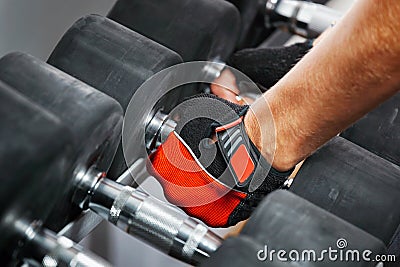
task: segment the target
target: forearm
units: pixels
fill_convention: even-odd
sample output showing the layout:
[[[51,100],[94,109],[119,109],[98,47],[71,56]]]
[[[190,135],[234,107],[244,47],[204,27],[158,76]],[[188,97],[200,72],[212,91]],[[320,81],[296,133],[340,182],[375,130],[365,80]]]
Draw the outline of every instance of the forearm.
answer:
[[[298,63],[295,67],[258,101],[251,106],[254,113],[249,113],[245,119],[246,128],[251,138],[260,149],[265,157],[271,161],[275,150],[273,166],[280,170],[287,170],[306,157],[327,141],[370,110],[399,90],[400,86],[400,5],[397,0],[378,1],[374,0],[360,0],[345,18],[334,27],[331,32]],[[270,112],[266,107],[265,99],[269,103]],[[273,119],[269,116],[271,111]],[[271,129],[276,129],[274,134]]]

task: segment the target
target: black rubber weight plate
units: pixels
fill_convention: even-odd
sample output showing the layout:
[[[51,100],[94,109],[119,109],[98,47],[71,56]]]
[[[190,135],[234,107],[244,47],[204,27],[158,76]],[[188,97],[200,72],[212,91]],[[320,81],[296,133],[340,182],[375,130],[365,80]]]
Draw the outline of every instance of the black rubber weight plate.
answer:
[[[65,177],[71,170],[67,169],[71,160],[71,149],[72,138],[68,131],[57,118],[38,106],[34,104],[0,81],[0,167],[1,171],[0,202],[0,262],[3,267],[10,259],[11,254],[21,239],[23,229],[21,225],[27,225],[35,220],[45,220],[53,207],[55,202],[59,199]],[[22,223],[17,231],[18,221]]]
[[[108,15],[109,18],[160,43],[170,48],[180,54],[185,61],[206,60],[217,58],[223,61],[227,59],[233,51],[240,33],[240,15],[236,8],[231,4],[225,1],[205,0],[165,0],[161,1],[157,0],[119,0],[112,9]]]
[[[212,257],[202,265],[205,266],[274,266],[278,267],[285,266],[344,266],[343,261],[330,261],[329,257],[324,257],[319,261],[301,261],[279,261],[275,255],[272,262],[268,256],[272,250],[278,251],[282,249],[288,253],[292,250],[300,252],[307,250],[314,250],[319,259],[322,250],[330,248],[338,250],[338,240],[343,239],[347,244],[346,249],[363,251],[367,249],[372,251],[373,255],[385,253],[385,248],[382,242],[371,235],[337,217],[288,191],[279,190],[270,194],[260,205],[245,226],[239,237],[226,240]],[[375,262],[356,261],[350,263],[346,262],[345,266],[375,266]],[[261,250],[267,251],[267,255],[258,252]],[[283,256],[289,258],[289,254]]]
[[[380,156],[400,166],[400,97],[400,93],[397,94],[382,104],[377,108],[365,116],[341,134],[341,136]]]
[[[83,81],[117,100],[125,110],[136,91],[146,80],[156,73],[171,66],[182,62],[180,56],[171,50],[139,34],[134,32],[111,20],[97,15],[91,15],[80,19],[72,26],[62,38],[49,58],[48,63]],[[115,179],[127,169],[121,146],[120,144],[108,176]],[[175,94],[170,96],[164,105],[172,107],[182,99],[184,94]],[[152,90],[161,90],[165,89],[156,87]],[[147,106],[143,103],[143,108],[153,108]]]
[[[395,203],[400,203],[400,167],[387,161],[341,137],[336,137],[307,159],[298,173],[290,190],[313,203],[370,233],[388,244],[397,228],[400,222],[400,212]]]
[[[114,99],[36,58],[22,53],[12,53],[0,59],[0,79],[5,81],[18,91],[34,102],[49,110],[68,126],[74,137],[74,159],[73,166],[74,172],[64,181],[65,199],[58,203],[51,220],[51,229],[57,231],[68,222],[70,217],[75,215],[80,211],[74,209],[70,203],[75,187],[75,176],[94,165],[101,171],[108,171],[120,139],[122,128],[122,110],[119,104]]]

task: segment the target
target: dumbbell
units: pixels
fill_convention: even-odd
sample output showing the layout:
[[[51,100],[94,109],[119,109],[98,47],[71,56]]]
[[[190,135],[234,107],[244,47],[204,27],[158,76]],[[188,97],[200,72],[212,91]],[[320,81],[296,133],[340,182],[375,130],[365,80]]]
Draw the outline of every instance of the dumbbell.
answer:
[[[265,39],[266,35],[270,34],[272,29],[276,28],[280,28],[286,31],[308,38],[315,38],[318,36],[333,23],[337,21],[341,18],[342,14],[322,4],[329,1],[313,1],[319,3],[314,3],[311,1],[285,0],[256,0],[252,1],[240,0],[229,0],[240,10],[242,19],[241,32],[237,48],[241,49],[248,47],[253,47]],[[263,27],[269,31],[265,33],[262,29]]]
[[[357,144],[383,158],[399,166],[400,166],[400,118],[399,114],[400,102],[400,93],[397,94],[366,115],[342,133],[341,136]]]
[[[132,97],[143,83],[157,72],[183,62],[180,56],[171,50],[139,34],[134,32],[111,20],[97,15],[91,15],[80,19],[68,30],[59,42],[48,60],[48,63],[88,84],[114,98],[120,103],[125,111]],[[201,92],[198,87],[186,84],[167,93],[168,81],[162,85],[157,85],[142,96],[143,100],[137,104],[139,108],[136,114],[140,121],[135,123],[141,126],[132,130],[144,131],[144,124],[150,125],[148,137],[157,133],[160,128],[164,127],[167,134],[170,130],[174,123],[166,120],[166,115],[185,98]],[[139,158],[148,156],[140,150],[134,150],[134,154],[130,155],[129,159],[124,158],[122,146],[120,146],[109,172],[110,177],[116,179],[127,169],[126,159],[129,166]],[[213,81],[226,65],[209,62],[200,70],[203,81]],[[175,80],[181,77],[174,77],[169,74],[164,80]],[[161,99],[155,108],[154,103],[150,103],[152,99]],[[243,79],[243,74],[236,79]],[[136,136],[144,134],[140,132]],[[147,117],[156,118],[153,120]],[[147,2],[142,2],[145,6]]]
[[[3,57],[1,61],[0,79],[10,85],[33,101],[53,113],[63,121],[74,135],[75,139],[80,140],[81,144],[77,148],[74,156],[76,159],[74,169],[74,176],[78,176],[90,166],[95,165],[102,170],[107,171],[115,153],[115,149],[121,135],[122,119],[122,110],[117,101],[81,82],[68,76],[57,70],[44,65],[41,61],[23,54],[15,53]],[[80,209],[70,204],[68,200],[72,197],[68,191],[74,181],[70,179],[70,185],[65,187],[65,199],[59,202],[56,209],[52,212],[51,217],[52,224],[48,225],[52,230],[57,231],[80,213]]]
[[[32,264],[46,266],[81,266],[112,266],[102,259],[90,253],[84,251],[70,240],[43,228],[42,224],[49,214],[54,202],[50,201],[59,198],[72,157],[71,149],[72,137],[68,130],[58,118],[26,99],[4,83],[0,82],[0,120],[2,126],[0,130],[0,165],[2,172],[0,192],[0,235],[0,262],[2,266],[12,266],[18,262],[26,261]]]
[[[162,1],[152,0],[145,1],[135,0],[118,0],[108,15],[109,18],[168,47],[181,55],[184,61],[205,60],[214,60],[225,61],[233,51],[240,32],[240,15],[236,8],[228,2],[224,1],[202,0],[166,0]]]
[[[201,266],[213,267],[218,266],[230,266],[234,267],[249,266],[253,267],[260,266],[272,266],[276,267],[295,266],[375,266],[379,263],[375,261],[375,255],[383,255],[387,253],[384,245],[380,240],[334,215],[322,209],[308,201],[288,191],[279,190],[270,194],[260,204],[247,222],[239,236],[227,239],[219,249],[207,260]],[[355,253],[350,255],[349,251]],[[326,250],[323,255],[322,250]]]
[[[400,167],[341,137],[335,137],[305,161],[290,188],[292,192],[362,229],[378,238],[388,245],[400,222],[400,210],[394,206],[400,201]]]
[[[61,226],[70,219],[69,211],[74,207],[78,207],[82,210],[91,209],[104,218],[130,234],[143,240],[162,251],[174,257],[191,264],[197,264],[215,250],[221,244],[221,239],[202,224],[194,220],[175,208],[151,197],[145,193],[117,183],[105,177],[106,166],[116,149],[120,138],[122,113],[120,105],[110,97],[53,67],[29,55],[18,53],[12,53],[0,59],[0,80],[4,81],[36,103],[47,109],[58,117],[68,126],[76,141],[73,147],[73,156],[74,160],[70,167],[74,170],[63,184],[68,184],[65,188],[65,204],[59,203],[55,209],[64,213],[49,218],[50,222],[54,218],[60,220]],[[68,208],[62,208],[67,203]]]
[[[227,5],[226,1],[187,1],[173,0],[161,2],[157,1],[119,0],[109,13],[108,17],[165,45],[181,54],[185,61],[207,59],[213,61],[217,58],[219,62],[225,62],[233,50],[227,48],[226,44],[232,44],[232,48],[236,46],[235,40],[226,36],[231,33],[227,30],[212,32],[212,36],[221,37],[222,48],[230,52],[225,56],[209,56],[205,58],[196,56],[186,57],[186,48],[191,53],[199,51],[199,47],[193,47],[193,43],[201,43],[191,35],[197,35],[202,41],[204,31],[198,30],[199,26],[184,22],[190,13],[190,21],[200,22],[204,27],[204,17],[210,17],[208,29],[218,28],[222,25],[230,25],[224,16],[204,15],[213,13],[212,9],[219,10],[216,6]],[[248,31],[253,23],[246,23],[259,18],[258,14],[262,13],[263,22],[269,27],[285,27],[300,34],[306,35],[311,38],[318,35],[340,17],[340,14],[325,6],[304,1],[265,1],[254,0],[243,3],[247,7],[243,19],[240,39],[237,47],[242,47],[247,37]],[[181,40],[191,40],[185,42]]]
[[[145,81],[157,72],[182,62],[180,56],[171,50],[106,18],[96,15],[89,15],[78,20],[64,35],[57,45],[49,58],[48,63],[110,96],[117,100],[125,110],[136,91]],[[117,179],[127,168],[122,149],[120,145],[112,165],[108,173],[110,178]],[[184,97],[194,93],[186,86],[184,90],[177,90],[166,97],[162,107],[167,111],[179,102]],[[138,149],[138,153],[128,164],[132,164],[136,159],[147,156],[140,154]],[[165,88],[154,88],[154,94],[158,89],[161,93]]]
[[[208,69],[213,71],[214,79],[218,78],[224,68],[224,64],[231,55],[234,50],[240,34],[240,15],[237,9],[230,3],[226,1],[200,0],[167,0],[163,1],[151,0],[146,1],[134,0],[118,0],[109,13],[107,17],[123,25],[156,41],[177,52],[182,57],[185,62],[192,61],[202,61],[206,60],[212,62],[222,63],[214,70],[215,65],[211,65]],[[200,85],[199,89],[210,93],[209,85],[204,83]],[[242,92],[247,90],[244,88],[240,88]]]

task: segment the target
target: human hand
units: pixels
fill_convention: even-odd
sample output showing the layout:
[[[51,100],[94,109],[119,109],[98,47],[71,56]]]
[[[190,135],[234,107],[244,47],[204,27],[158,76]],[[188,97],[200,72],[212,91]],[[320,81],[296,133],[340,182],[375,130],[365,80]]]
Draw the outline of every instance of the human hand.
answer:
[[[261,155],[246,133],[243,119],[249,108],[248,106],[241,106],[211,95],[202,95],[187,100],[180,105],[175,112],[181,115],[175,131],[171,133],[167,139],[150,157],[151,165],[148,170],[158,179],[163,188],[166,198],[175,205],[179,206],[188,214],[200,219],[212,227],[226,227],[248,218],[259,202],[270,192],[281,187],[292,171],[282,173],[275,170],[270,165]]]

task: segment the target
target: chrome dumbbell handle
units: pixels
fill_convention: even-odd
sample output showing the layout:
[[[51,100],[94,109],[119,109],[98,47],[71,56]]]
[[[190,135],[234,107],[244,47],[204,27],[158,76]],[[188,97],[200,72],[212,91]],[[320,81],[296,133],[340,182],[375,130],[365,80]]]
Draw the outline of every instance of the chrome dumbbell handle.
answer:
[[[294,33],[307,38],[315,38],[331,25],[340,19],[342,15],[341,13],[333,9],[323,5],[305,1],[289,0],[268,0],[266,3],[266,20],[267,27],[273,26],[278,27],[282,27]]]
[[[146,149],[150,152],[154,151],[160,145],[165,141],[170,133],[175,130],[177,123],[161,110],[156,110],[155,112],[150,114],[146,120],[146,134],[145,141]],[[201,72],[203,76],[201,80],[208,81],[212,82],[213,81],[220,76],[222,72],[225,68],[226,64],[222,62],[219,58],[215,58],[208,63],[210,64],[205,64]],[[204,88],[205,92],[209,92],[209,87],[208,89]]]
[[[146,134],[145,143],[146,141],[146,149],[151,152],[158,148],[166,139],[171,132],[175,130],[176,122],[169,118],[168,114],[164,114],[162,110],[158,110],[147,119]]]
[[[29,225],[27,225],[21,222],[16,222],[17,226],[22,229],[26,240],[26,245],[21,252],[20,258],[21,258],[30,266],[59,267],[66,267],[70,266],[79,267],[111,267],[112,265],[98,256],[86,251],[79,245],[67,238],[62,236],[58,236],[54,233],[48,230],[42,228],[34,223]]]
[[[131,235],[144,241],[163,252],[187,263],[197,265],[205,259],[221,245],[222,239],[211,231],[205,226],[186,215],[174,207],[158,200],[145,193],[127,186],[122,185],[108,179],[103,178],[98,181],[89,202],[89,208],[118,227]]]

